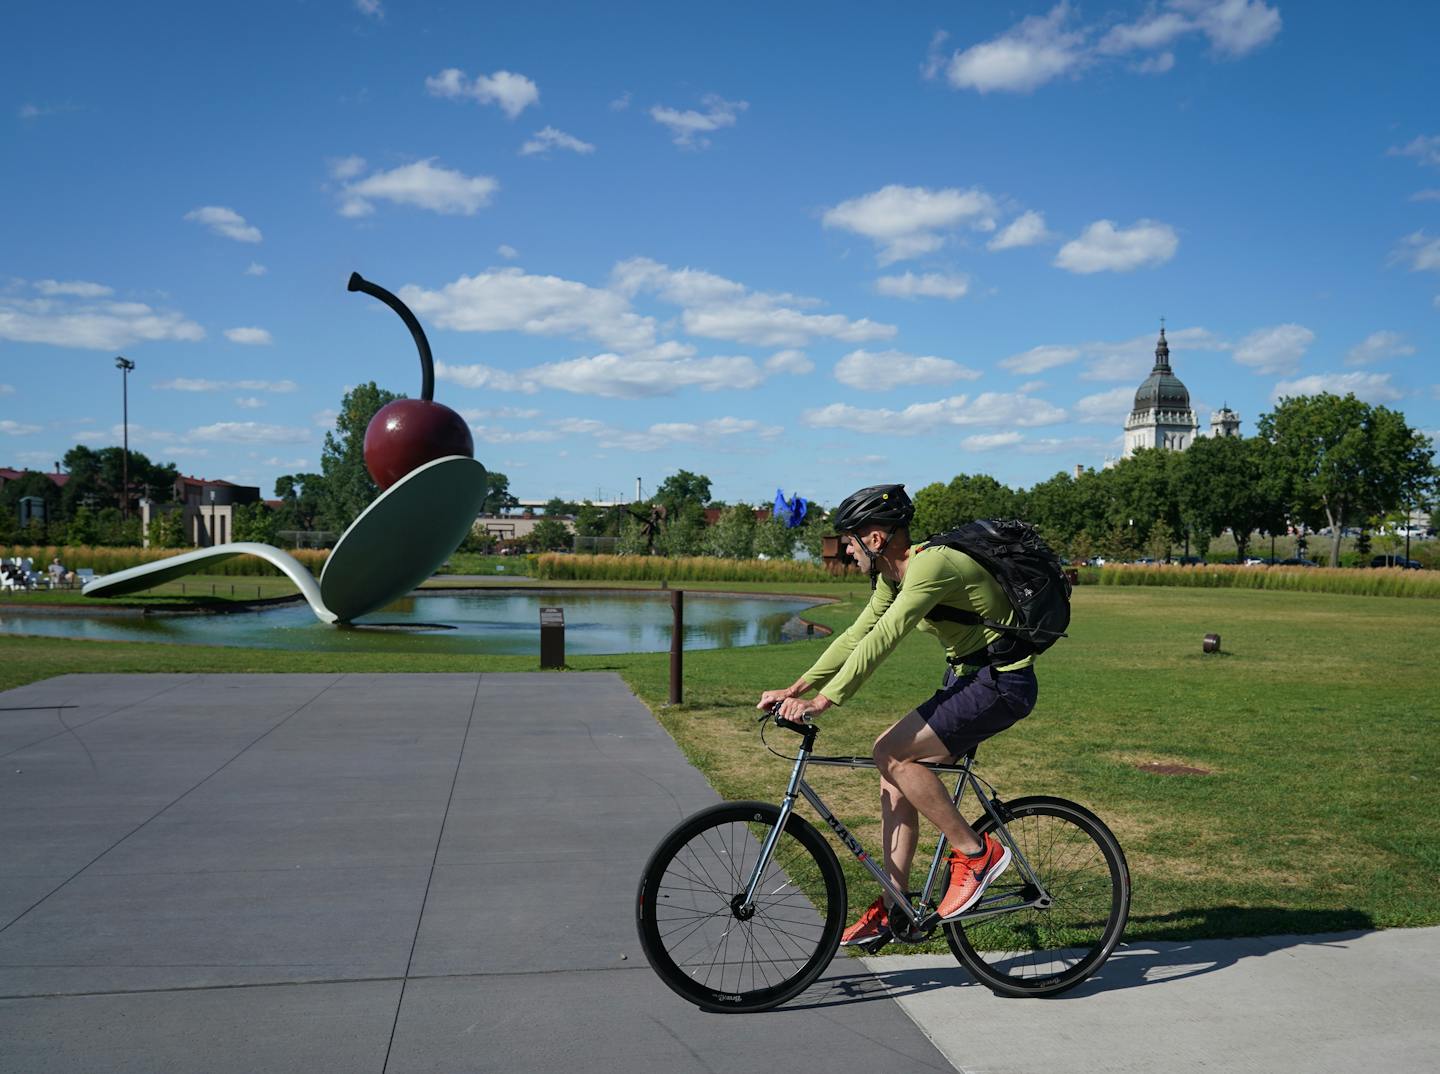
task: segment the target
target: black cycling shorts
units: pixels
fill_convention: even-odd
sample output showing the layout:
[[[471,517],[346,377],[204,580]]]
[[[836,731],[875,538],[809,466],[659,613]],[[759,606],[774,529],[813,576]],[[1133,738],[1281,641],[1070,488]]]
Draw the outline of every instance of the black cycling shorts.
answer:
[[[988,666],[974,674],[956,678],[953,668],[948,670],[942,688],[915,709],[956,758],[982,741],[1008,728],[1030,713],[1036,702],[1039,686],[1032,666],[1000,673]]]

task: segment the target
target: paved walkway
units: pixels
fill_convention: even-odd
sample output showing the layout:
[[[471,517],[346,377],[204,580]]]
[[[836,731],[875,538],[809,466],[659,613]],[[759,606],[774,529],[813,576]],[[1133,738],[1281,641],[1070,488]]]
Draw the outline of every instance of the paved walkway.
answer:
[[[634,937],[632,901],[639,867],[665,830],[716,796],[615,675],[66,675],[0,695],[0,868],[0,1071],[11,1072],[326,1071],[684,1072],[860,1071],[1087,1072],[1136,1071],[1407,1072],[1440,1067],[1440,929],[1121,948],[1097,977],[1068,996],[1046,1001],[997,999],[947,957],[839,958],[812,990],[780,1012],[751,1016],[705,1015],[672,995],[648,970]]]
[[[642,863],[670,826],[717,797],[616,675],[69,675],[1,694],[0,715],[0,1071],[21,1072],[445,1072],[769,1072],[786,1067],[835,1072],[950,1071],[950,1065],[894,1002],[812,1007],[748,1017],[703,1014],[668,991],[649,970],[635,940],[632,903]],[[820,1002],[849,997],[858,965],[845,959],[809,995]]]

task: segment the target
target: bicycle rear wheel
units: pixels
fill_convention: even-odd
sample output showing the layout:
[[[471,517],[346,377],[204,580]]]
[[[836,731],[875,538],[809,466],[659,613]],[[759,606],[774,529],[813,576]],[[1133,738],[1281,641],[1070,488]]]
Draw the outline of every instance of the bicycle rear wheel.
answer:
[[[1006,830],[1053,900],[1048,907],[1018,910],[970,922],[962,919],[943,928],[953,955],[982,983],[998,994],[1010,996],[1041,996],[1058,994],[1080,984],[1102,965],[1122,935],[1128,916],[1131,888],[1127,864],[1116,838],[1093,813],[1074,803],[1045,795],[1010,801]],[[1027,901],[1039,894],[1016,860],[988,889],[987,897],[1010,893]],[[982,833],[997,827],[989,814],[974,826]]]
[[[753,916],[743,919],[736,913],[766,837],[779,822],[779,807],[761,802],[735,802],[713,806],[685,820],[660,843],[643,871],[638,893],[637,924],[641,945],[653,969],[671,990],[705,1009],[726,1012],[754,1012],[779,1005],[807,988],[834,957],[843,927],[846,908],[845,879],[834,853],[812,825],[792,813],[780,835],[755,896]]]

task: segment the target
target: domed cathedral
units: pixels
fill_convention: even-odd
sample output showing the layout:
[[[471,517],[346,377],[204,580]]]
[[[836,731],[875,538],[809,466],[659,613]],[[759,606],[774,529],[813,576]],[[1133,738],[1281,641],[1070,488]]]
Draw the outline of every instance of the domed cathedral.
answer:
[[[1193,442],[1199,428],[1190,400],[1189,392],[1171,369],[1169,347],[1162,322],[1152,371],[1136,392],[1133,408],[1125,422],[1125,441],[1123,457],[1130,458],[1139,448],[1163,448],[1183,451]]]

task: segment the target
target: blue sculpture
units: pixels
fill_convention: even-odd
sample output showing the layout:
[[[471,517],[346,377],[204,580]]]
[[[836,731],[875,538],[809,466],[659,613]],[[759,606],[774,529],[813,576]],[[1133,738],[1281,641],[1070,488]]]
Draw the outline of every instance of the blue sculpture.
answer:
[[[784,519],[788,528],[797,528],[803,524],[808,508],[808,502],[796,493],[790,500],[785,499],[782,489],[777,488],[772,517]]]

